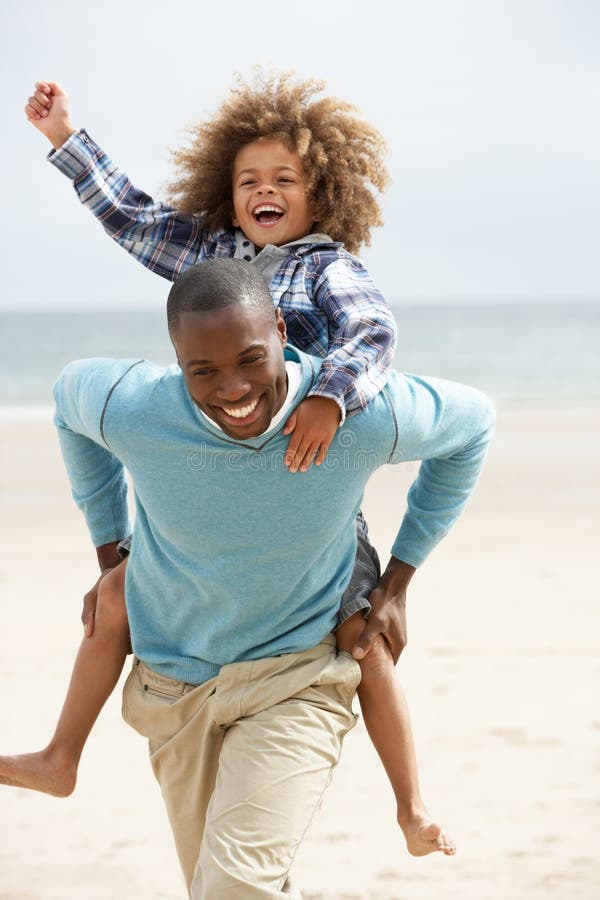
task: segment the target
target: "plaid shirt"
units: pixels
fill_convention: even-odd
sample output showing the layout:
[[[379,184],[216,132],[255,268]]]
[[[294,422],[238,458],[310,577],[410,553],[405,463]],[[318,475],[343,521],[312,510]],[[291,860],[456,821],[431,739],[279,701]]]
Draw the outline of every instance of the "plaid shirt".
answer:
[[[267,247],[257,257],[254,247],[239,230],[230,229],[214,232],[203,229],[200,217],[182,215],[170,206],[156,201],[135,187],[83,130],[74,133],[60,149],[49,153],[50,162],[72,180],[79,199],[98,219],[111,237],[147,268],[172,281],[186,269],[209,258],[234,257],[258,261],[269,251],[281,255],[281,261],[269,283],[274,304],[280,308],[285,320],[290,342],[302,351],[325,358],[318,381],[309,394],[334,399],[343,416],[361,411],[386,383],[395,346],[396,328],[392,314],[360,260],[346,252],[341,245],[315,235],[315,242],[293,242],[284,248]]]

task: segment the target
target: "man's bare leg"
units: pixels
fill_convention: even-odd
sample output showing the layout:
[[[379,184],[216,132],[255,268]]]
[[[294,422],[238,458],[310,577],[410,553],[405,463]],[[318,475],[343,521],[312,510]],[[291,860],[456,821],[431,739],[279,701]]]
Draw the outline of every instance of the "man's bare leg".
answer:
[[[382,638],[377,638],[367,656],[358,661],[363,675],[358,691],[361,708],[369,735],[381,759],[395,794],[397,805],[397,818],[406,840],[408,850],[412,855],[421,856],[437,851],[452,856],[456,850],[454,842],[430,816],[421,798],[413,735],[405,696],[396,678],[391,653]],[[349,618],[336,632],[338,649],[351,652],[366,623],[359,611]]]
[[[46,748],[42,751],[14,756],[0,756],[0,783],[39,791],[59,797],[69,796],[75,788],[79,761],[88,736],[102,708],[116,685],[129,649],[129,635],[124,592],[125,564],[121,564],[106,575],[99,586],[93,633],[83,639],[74,666],[66,698],[54,735]]]

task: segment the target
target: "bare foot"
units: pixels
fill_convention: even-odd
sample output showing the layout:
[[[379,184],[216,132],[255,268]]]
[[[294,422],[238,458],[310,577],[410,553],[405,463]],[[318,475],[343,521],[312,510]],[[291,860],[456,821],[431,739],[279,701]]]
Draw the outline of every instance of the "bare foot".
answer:
[[[438,851],[450,856],[456,854],[456,846],[452,838],[444,832],[439,824],[433,822],[426,811],[419,812],[405,818],[399,816],[398,821],[406,839],[407,849],[412,855],[420,857]]]
[[[40,791],[58,797],[67,797],[73,792],[76,782],[76,767],[71,764],[58,761],[51,750],[47,749],[39,752],[12,756],[0,756],[0,784]]]

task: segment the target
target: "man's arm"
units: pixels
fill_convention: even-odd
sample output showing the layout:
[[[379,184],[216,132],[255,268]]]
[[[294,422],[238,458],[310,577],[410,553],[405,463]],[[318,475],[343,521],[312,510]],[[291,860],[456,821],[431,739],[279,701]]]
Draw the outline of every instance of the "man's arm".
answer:
[[[54,387],[56,408],[55,420],[62,452],[74,499],[84,513],[96,550],[101,576],[84,596],[81,617],[86,637],[90,637],[94,630],[94,618],[99,583],[107,572],[123,562],[117,550],[119,540],[131,532],[126,499],[126,485],[123,466],[107,446],[103,426],[111,394],[122,375],[127,372],[128,362],[115,363],[109,360],[88,360],[72,363],[64,369]]]
[[[56,407],[55,418],[62,453],[75,502],[84,514],[93,544],[97,549],[100,566],[115,559],[112,545],[132,532],[127,503],[127,490],[124,467],[106,443],[105,427],[113,389],[131,366],[131,362],[98,359],[79,361],[68,365],[59,377],[53,389]]]
[[[457,383],[408,375],[395,377],[390,390],[398,425],[398,440],[390,459],[392,465],[421,459],[418,475],[407,494],[407,509],[392,548],[392,556],[416,567],[420,566],[439,541],[447,534],[464,509],[479,478],[494,430],[495,414],[490,400],[478,390]]]
[[[98,591],[100,583],[108,572],[120,565],[124,565],[126,563],[117,550],[119,543],[118,541],[114,541],[96,548],[97,555],[100,571],[100,575],[90,590],[84,595],[81,619],[84,629],[84,635],[89,638],[93,634],[95,626],[95,615],[97,603]]]
[[[395,664],[407,642],[406,607],[407,589],[416,569],[392,556],[377,585],[370,595],[371,611],[367,622],[360,635],[352,652],[356,659],[361,659],[369,652],[372,642],[381,633],[389,647]]]
[[[368,652],[375,637],[380,633],[387,642],[396,662],[406,643],[406,595],[408,586],[416,570],[435,546],[448,532],[465,507],[479,477],[493,432],[495,415],[489,400],[481,393],[463,385],[412,376],[399,376],[394,373],[389,390],[395,422],[396,440],[388,462],[395,463],[422,459],[419,473],[408,494],[406,511],[392,549],[392,557],[370,599],[373,609],[352,653],[360,659]]]
[[[169,280],[174,280],[188,267],[214,255],[216,251],[217,238],[205,231],[198,217],[183,215],[167,204],[161,203],[134,186],[84,130],[76,130],[71,122],[67,94],[56,82],[37,82],[35,92],[29,99],[25,110],[28,120],[49,139],[54,148],[48,156],[49,161],[72,181],[80,202],[93,213],[109,236],[148,269]]]
[[[118,551],[119,541],[113,541],[96,548],[96,552],[100,571],[102,572],[115,567],[123,561],[123,558]]]

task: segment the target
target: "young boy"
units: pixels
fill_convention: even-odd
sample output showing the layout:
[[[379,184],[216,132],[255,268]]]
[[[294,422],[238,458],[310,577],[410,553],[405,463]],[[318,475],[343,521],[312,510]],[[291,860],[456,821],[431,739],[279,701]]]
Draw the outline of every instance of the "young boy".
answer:
[[[87,135],[71,126],[67,94],[55,83],[39,82],[26,107],[26,116],[54,145],[49,159],[73,181],[81,201],[98,217],[107,233],[148,268],[169,279],[210,257],[238,257],[258,266],[286,320],[290,343],[325,359],[317,385],[286,423],[286,432],[291,435],[285,462],[292,474],[324,461],[331,438],[345,417],[364,408],[386,382],[395,342],[395,326],[390,312],[360,261],[350,254],[369,241],[371,227],[381,224],[380,210],[372,189],[383,190],[388,180],[382,160],[385,144],[376,130],[355,115],[352,105],[333,99],[313,100],[323,86],[317,81],[294,82],[287,75],[239,85],[210,120],[194,128],[192,144],[175,156],[182,177],[173,185],[174,207],[159,203],[136,189]],[[390,648],[380,635],[364,649],[364,619],[376,601],[380,565],[367,537],[366,524],[359,516],[357,561],[351,583],[342,599],[336,635],[339,649],[355,653],[363,672],[359,695],[366,726],[390,779],[397,801],[398,819],[411,854],[422,855],[438,850],[450,855],[456,851],[453,842],[429,816],[421,799],[408,711],[393,669],[402,645]],[[0,781],[63,796],[73,791],[80,755],[97,715],[118,680],[128,649],[124,562],[119,561],[116,542],[97,549],[101,570],[108,573],[86,597],[83,614],[85,633],[56,733],[44,752],[0,759]],[[231,408],[231,417],[239,424],[255,410]],[[402,633],[405,591],[397,600]],[[415,571],[407,564],[405,587]]]

